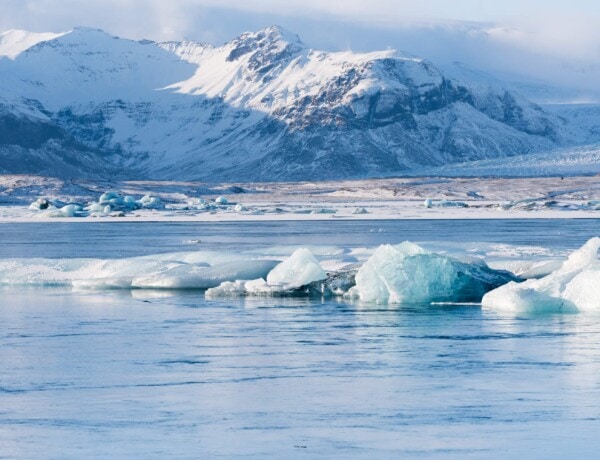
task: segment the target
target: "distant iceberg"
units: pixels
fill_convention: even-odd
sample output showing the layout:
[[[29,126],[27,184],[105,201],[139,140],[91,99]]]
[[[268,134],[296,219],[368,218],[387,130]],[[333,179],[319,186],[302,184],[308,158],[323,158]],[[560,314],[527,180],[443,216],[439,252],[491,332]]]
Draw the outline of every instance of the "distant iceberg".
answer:
[[[600,311],[600,262],[598,256],[598,252],[600,248],[600,238],[596,237],[590,240],[580,249],[572,253],[567,260],[557,270],[540,279],[532,279],[520,284],[510,283],[490,292],[483,297],[482,304],[484,308],[501,311],[521,313],[536,312],[561,312]]]

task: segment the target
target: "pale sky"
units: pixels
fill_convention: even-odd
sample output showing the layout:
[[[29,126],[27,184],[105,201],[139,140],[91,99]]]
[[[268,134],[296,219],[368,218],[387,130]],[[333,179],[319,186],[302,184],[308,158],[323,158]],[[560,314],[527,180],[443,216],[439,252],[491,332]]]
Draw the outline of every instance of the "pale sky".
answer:
[[[566,80],[580,86],[596,86],[600,72],[600,1],[596,0],[36,0],[0,0],[0,31],[15,28],[36,31],[63,32],[79,25],[101,28],[113,34],[129,38],[163,40],[189,39],[220,44],[244,32],[276,24],[299,34],[305,43],[314,48],[333,50],[349,49],[358,51],[395,48],[428,58],[437,63],[458,60],[489,71],[526,74],[559,82]]]

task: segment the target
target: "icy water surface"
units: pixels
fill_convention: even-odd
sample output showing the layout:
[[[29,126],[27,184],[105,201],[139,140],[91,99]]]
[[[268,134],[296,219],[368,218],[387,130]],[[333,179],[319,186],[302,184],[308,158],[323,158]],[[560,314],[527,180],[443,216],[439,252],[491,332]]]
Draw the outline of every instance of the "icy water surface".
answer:
[[[580,314],[513,317],[485,311],[476,305],[369,307],[335,301],[296,299],[205,300],[202,292],[125,291],[121,292],[79,292],[63,289],[6,287],[0,290],[0,458],[441,458],[594,458],[600,444],[600,317]],[[0,225],[0,258],[30,257],[119,257],[197,249],[232,251],[283,245],[327,245],[367,247],[410,240],[438,247],[480,243],[538,246],[563,255],[599,233],[599,221],[429,221],[230,224],[88,224]]]

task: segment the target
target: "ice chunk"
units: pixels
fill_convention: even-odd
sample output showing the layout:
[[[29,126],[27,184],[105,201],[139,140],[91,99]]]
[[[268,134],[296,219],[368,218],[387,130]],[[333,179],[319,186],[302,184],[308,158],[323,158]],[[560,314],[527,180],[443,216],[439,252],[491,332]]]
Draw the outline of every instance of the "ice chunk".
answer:
[[[380,246],[356,273],[356,285],[346,295],[351,298],[356,298],[364,302],[381,303],[443,302],[466,302],[479,301],[486,292],[515,279],[513,275],[507,272],[493,270],[483,263],[465,263],[453,258],[431,253],[410,242],[405,242],[397,246],[387,245]]]
[[[210,267],[203,267],[188,265],[181,266],[148,276],[133,278],[132,287],[149,289],[206,289],[218,286],[225,282],[244,279],[264,278],[279,262],[268,260],[248,260],[231,262],[220,264]]]
[[[148,209],[164,209],[165,205],[160,198],[148,195],[144,195],[140,200],[134,202],[134,208],[136,205],[141,208]]]
[[[107,191],[102,194],[99,199],[99,202],[103,202],[118,201],[122,200],[122,197],[118,192],[114,191]]]
[[[47,209],[51,206],[51,202],[46,198],[37,198],[33,203],[30,204],[29,209],[38,211]]]
[[[454,207],[469,208],[468,204],[458,201],[453,201],[443,200],[436,202],[431,199],[426,199],[424,202],[424,207],[427,208],[439,207],[440,208]]]
[[[229,205],[229,201],[224,196],[220,196],[215,199],[215,204],[220,205]]]
[[[293,253],[290,257],[276,266],[268,275],[266,280],[268,285],[275,286],[281,286],[287,289],[291,289],[300,287],[316,281],[324,280],[328,277],[312,253],[308,249],[300,248]]]
[[[79,205],[75,204],[70,204],[59,208],[55,208],[49,207],[46,211],[42,212],[41,216],[45,217],[58,218],[70,217],[83,216],[88,214],[82,212],[83,208]]]
[[[233,209],[237,212],[244,212],[248,210],[243,204],[239,203]]]
[[[335,214],[338,212],[334,209],[324,208],[320,208],[318,209],[312,210],[310,214],[314,214],[312,215],[319,214]]]
[[[275,266],[268,274],[265,281],[264,277],[245,278],[240,277],[234,282],[227,282],[207,291],[207,297],[212,297],[238,295],[271,295],[291,293],[312,283],[327,279],[327,275],[309,249],[302,248],[297,250],[287,259]]]
[[[596,237],[587,242],[582,248],[572,253],[562,266],[550,274],[540,279],[530,279],[521,284],[511,283],[494,290],[485,295],[482,302],[484,308],[510,312],[553,312],[586,311],[600,311],[600,262],[598,258],[598,251],[600,247],[600,238]]]

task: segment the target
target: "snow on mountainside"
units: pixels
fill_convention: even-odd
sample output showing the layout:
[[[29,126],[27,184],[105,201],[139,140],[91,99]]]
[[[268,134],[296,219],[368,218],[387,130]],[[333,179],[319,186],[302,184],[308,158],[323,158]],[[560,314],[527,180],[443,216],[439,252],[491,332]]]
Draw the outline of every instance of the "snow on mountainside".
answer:
[[[20,54],[28,49],[41,42],[52,40],[59,37],[64,34],[44,33],[36,33],[13,29],[0,34],[0,56],[5,56],[11,59],[15,58]]]
[[[305,46],[298,37],[276,26],[254,33],[247,33],[220,47],[190,42],[161,42],[124,40],[94,29],[77,28],[65,34],[30,34],[12,32],[1,36],[0,63],[0,172],[36,173],[62,176],[230,180],[276,180],[327,179],[387,175],[420,167],[523,154],[582,142],[580,133],[559,116],[545,111],[516,93],[486,79],[445,74],[428,61],[393,51],[365,53],[314,51]]]

